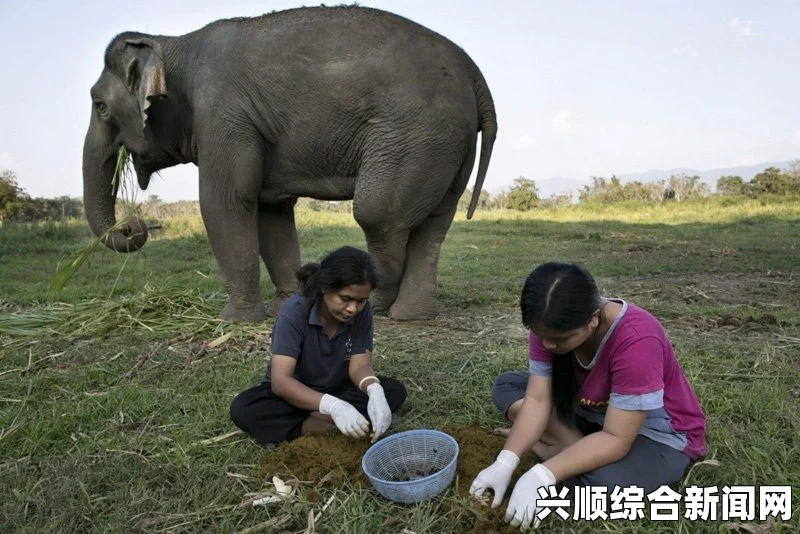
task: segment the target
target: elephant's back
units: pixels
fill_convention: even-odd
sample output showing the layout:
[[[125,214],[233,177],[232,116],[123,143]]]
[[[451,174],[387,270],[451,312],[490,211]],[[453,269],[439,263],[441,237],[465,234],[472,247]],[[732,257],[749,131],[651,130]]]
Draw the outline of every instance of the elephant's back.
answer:
[[[452,69],[454,75],[459,69],[468,77],[477,68],[467,54],[452,41],[428,28],[396,14],[372,8],[352,6],[298,8],[266,14],[259,17],[225,19],[214,22],[198,31],[206,34],[207,38],[224,45],[230,45],[230,51],[241,56],[257,55],[263,60],[265,55],[280,65],[292,63],[294,67],[303,66],[310,68],[360,63],[366,65],[385,66],[395,71],[424,68],[428,63]]]
[[[419,138],[434,130],[442,143],[473,143],[479,116],[475,92],[476,81],[483,77],[465,52],[444,37],[412,21],[384,11],[358,7],[329,8],[299,8],[254,18],[221,20],[191,34],[205,51],[191,67],[196,108],[233,110],[219,115],[240,122],[256,121],[261,136],[272,141],[274,158],[302,159],[296,150],[312,161],[330,153],[344,175],[352,175],[367,141],[392,139],[402,132],[416,132]]]

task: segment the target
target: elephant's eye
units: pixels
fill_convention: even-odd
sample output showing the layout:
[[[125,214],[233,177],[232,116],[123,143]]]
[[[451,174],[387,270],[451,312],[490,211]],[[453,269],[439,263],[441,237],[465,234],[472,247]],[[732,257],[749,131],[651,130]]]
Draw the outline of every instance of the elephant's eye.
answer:
[[[103,102],[99,101],[95,101],[94,104],[99,114],[104,117],[106,116],[108,112],[108,108],[106,104]]]

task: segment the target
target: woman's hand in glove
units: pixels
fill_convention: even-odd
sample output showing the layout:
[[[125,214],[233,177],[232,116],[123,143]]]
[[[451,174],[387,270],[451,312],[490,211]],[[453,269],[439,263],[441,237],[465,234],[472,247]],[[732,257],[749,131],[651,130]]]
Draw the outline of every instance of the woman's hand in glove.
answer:
[[[392,414],[384,393],[382,386],[378,383],[371,383],[367,388],[367,394],[369,398],[367,409],[373,430],[372,441],[376,441],[390,426],[392,419]]]
[[[320,413],[330,415],[334,423],[343,434],[356,438],[365,437],[369,428],[369,424],[365,417],[349,403],[332,395],[324,394],[320,402],[319,409]]]
[[[472,483],[469,492],[473,497],[481,497],[487,489],[493,490],[495,496],[490,507],[495,508],[500,504],[507,489],[512,475],[519,462],[519,458],[514,452],[504,449],[498,455],[496,460],[493,464],[481,471]]]

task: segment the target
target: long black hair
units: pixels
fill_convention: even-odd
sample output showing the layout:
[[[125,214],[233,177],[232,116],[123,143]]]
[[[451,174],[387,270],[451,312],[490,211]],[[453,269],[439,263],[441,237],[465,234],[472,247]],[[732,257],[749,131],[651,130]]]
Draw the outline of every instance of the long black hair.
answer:
[[[601,301],[595,281],[588,271],[576,264],[549,262],[536,267],[526,279],[521,293],[520,304],[523,325],[529,329],[539,326],[555,331],[568,331],[585,326],[591,319],[593,314],[601,308]],[[574,366],[575,357],[573,352],[567,355],[554,355],[552,362],[552,398],[558,418],[571,425],[574,420],[574,404],[578,389]]]
[[[304,265],[297,271],[296,276],[300,286],[300,291],[306,298],[306,313],[310,312],[315,303],[320,299],[324,292],[337,291],[350,285],[369,284],[373,290],[377,283],[377,274],[374,262],[368,253],[355,247],[345,246],[331,252],[319,263],[308,263]]]

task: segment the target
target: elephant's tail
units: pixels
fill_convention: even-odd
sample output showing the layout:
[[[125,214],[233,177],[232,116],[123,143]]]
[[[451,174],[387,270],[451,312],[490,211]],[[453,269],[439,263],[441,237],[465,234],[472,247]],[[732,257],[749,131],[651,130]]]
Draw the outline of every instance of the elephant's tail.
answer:
[[[467,219],[471,219],[477,206],[483,184],[487,171],[497,131],[497,124],[495,108],[490,91],[482,75],[478,70],[474,85],[474,89],[477,103],[479,123],[479,130],[481,134],[481,146],[478,169],[476,179],[467,213]]]

